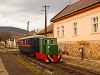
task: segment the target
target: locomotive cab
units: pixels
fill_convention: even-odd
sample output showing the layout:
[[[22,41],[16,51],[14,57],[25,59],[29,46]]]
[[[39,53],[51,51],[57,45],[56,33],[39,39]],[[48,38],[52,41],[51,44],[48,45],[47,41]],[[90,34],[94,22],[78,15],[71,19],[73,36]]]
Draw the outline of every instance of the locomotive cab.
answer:
[[[55,39],[46,39],[48,38],[44,39],[44,45],[46,50],[46,54],[53,55],[59,54],[58,53],[58,49],[57,40]]]
[[[46,62],[56,62],[61,60],[61,55],[59,55],[58,50],[57,39],[55,38],[41,38],[40,41],[40,52],[39,53],[41,54],[35,54],[37,55],[37,59],[40,58],[41,58]]]

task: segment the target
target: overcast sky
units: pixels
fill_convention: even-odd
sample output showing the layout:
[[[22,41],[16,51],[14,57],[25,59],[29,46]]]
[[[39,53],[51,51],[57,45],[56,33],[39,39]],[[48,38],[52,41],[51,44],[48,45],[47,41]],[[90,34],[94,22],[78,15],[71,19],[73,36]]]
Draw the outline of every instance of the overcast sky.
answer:
[[[69,1],[71,0],[0,0],[0,26],[9,26],[16,27],[24,29],[27,29],[27,21],[30,21],[30,30],[33,30],[39,28],[44,28],[44,12],[40,10],[42,10],[45,9],[41,6],[45,5],[49,5],[51,7],[49,8],[48,9],[48,26],[50,23],[50,19],[52,18],[66,6],[70,3]],[[72,4],[73,3],[77,1],[79,0],[72,0]]]

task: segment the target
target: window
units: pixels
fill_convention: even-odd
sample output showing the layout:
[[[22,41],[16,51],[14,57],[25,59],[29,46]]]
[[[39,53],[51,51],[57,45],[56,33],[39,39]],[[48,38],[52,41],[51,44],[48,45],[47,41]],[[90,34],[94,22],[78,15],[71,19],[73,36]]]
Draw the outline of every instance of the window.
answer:
[[[98,17],[94,17],[96,18],[93,18],[93,32],[98,32]]]
[[[25,39],[23,39],[22,44],[25,44]]]
[[[61,26],[62,36],[64,36],[64,26]]]
[[[44,40],[44,44],[49,44],[49,40]]]
[[[57,27],[57,35],[59,38],[60,34],[60,27]]]
[[[75,37],[77,34],[77,23],[76,21],[73,25],[73,33]]]
[[[24,41],[24,44],[26,44],[26,38]]]
[[[57,44],[57,41],[53,39],[54,40],[50,40],[50,44]]]
[[[60,34],[58,30],[58,34],[57,34],[59,38],[59,34]]]
[[[26,44],[29,44],[29,39],[26,39]]]
[[[45,39],[44,44],[47,44],[47,40],[46,41]]]

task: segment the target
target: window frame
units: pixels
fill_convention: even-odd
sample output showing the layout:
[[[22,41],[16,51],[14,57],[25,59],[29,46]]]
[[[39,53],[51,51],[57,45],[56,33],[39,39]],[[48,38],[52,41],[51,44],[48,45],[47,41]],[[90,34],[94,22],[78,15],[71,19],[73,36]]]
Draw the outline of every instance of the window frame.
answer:
[[[92,31],[93,33],[97,33],[99,31],[98,22],[98,17],[93,17],[92,20]]]
[[[74,36],[78,36],[78,31],[77,22],[74,22],[73,25],[73,34]]]
[[[60,27],[57,27],[57,37],[60,37]]]
[[[64,30],[64,26],[65,25],[61,26],[61,29],[62,37],[66,36],[65,35]]]

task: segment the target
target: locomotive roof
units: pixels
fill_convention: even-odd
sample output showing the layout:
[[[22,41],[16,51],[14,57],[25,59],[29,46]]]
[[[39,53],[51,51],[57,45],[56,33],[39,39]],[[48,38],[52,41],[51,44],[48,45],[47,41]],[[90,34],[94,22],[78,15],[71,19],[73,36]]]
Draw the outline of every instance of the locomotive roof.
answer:
[[[33,35],[35,36],[30,36],[22,38],[19,39],[19,40],[23,39],[32,38],[45,38],[45,36],[41,35]]]

